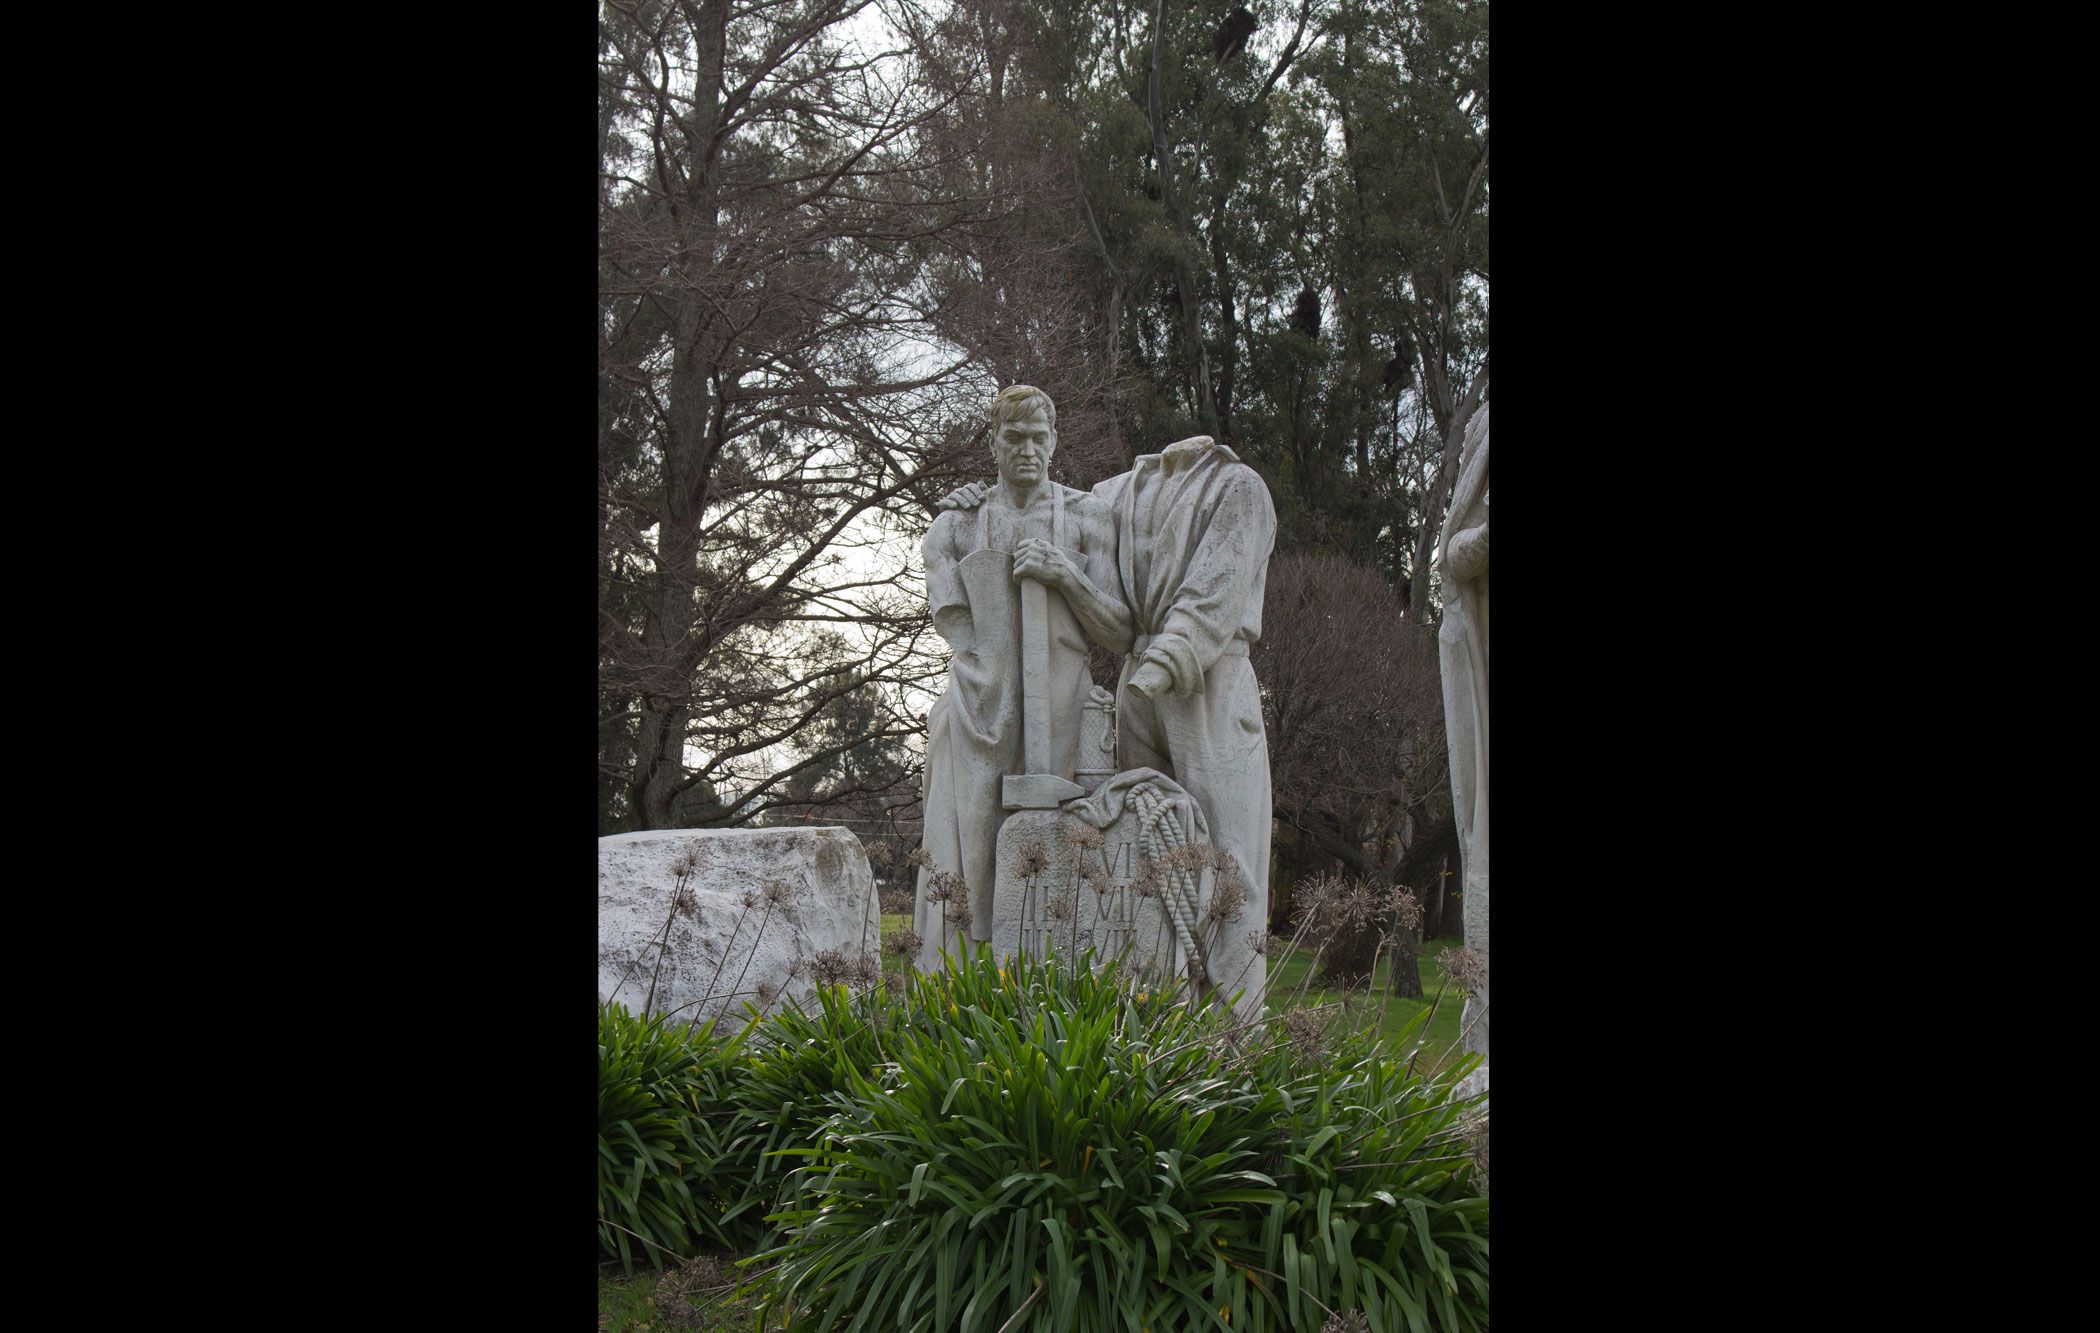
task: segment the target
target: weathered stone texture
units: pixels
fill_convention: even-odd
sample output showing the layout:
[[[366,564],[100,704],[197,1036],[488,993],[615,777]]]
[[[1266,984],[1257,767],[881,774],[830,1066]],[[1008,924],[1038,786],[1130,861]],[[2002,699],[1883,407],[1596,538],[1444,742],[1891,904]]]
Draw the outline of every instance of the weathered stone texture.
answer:
[[[599,838],[599,999],[617,999],[632,1010],[641,1011],[655,976],[655,997],[650,1010],[697,1022],[726,1013],[731,1023],[745,1019],[743,1004],[789,995],[806,999],[814,985],[804,961],[833,949],[851,958],[878,954],[881,920],[872,871],[857,838],[844,827],[807,827],[790,829],[650,831]],[[689,855],[693,866],[676,912],[672,911],[679,863]]]

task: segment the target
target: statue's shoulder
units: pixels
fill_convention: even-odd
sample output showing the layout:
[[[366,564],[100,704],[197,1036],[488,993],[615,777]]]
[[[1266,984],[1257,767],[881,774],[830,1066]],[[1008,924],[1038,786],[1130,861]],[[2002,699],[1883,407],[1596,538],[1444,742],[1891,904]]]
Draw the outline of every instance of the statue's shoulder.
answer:
[[[1220,450],[1227,454],[1223,471],[1229,485],[1239,488],[1258,491],[1265,496],[1269,496],[1269,486],[1260,471],[1220,446]]]
[[[1110,501],[1103,497],[1098,486],[1094,491],[1081,490],[1060,485],[1059,490],[1064,501],[1082,514],[1091,515],[1098,513],[1106,514],[1112,512]]]
[[[926,542],[930,549],[948,549],[963,535],[967,524],[974,523],[974,510],[949,509],[939,512],[928,528]]]

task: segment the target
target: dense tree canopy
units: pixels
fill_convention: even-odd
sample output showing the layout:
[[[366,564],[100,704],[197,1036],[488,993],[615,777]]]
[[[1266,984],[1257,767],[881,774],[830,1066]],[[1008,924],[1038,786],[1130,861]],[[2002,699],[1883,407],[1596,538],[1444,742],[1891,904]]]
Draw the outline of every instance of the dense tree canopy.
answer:
[[[1057,480],[1084,487],[1176,439],[1205,432],[1229,444],[1268,481],[1279,511],[1279,557],[1302,553],[1372,570],[1401,616],[1434,620],[1433,549],[1465,422],[1488,388],[1488,5],[1451,0],[1271,0],[1270,4],[1118,0],[1039,6],[1014,0],[603,0],[600,11],[600,830],[748,821],[777,806],[910,801],[918,779],[906,761],[946,656],[926,624],[914,546],[939,494],[989,472],[982,410],[997,386],[1034,382],[1058,401]],[[1328,811],[1334,831],[1384,819],[1396,774],[1354,816]]]

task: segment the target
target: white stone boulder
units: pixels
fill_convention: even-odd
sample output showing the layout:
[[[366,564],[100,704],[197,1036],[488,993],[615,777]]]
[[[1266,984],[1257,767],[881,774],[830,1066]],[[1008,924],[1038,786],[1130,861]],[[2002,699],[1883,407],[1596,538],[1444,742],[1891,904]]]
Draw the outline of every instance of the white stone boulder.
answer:
[[[857,837],[840,826],[767,829],[659,830],[599,838],[599,997],[641,1012],[655,980],[649,1011],[696,1023],[721,1015],[725,1028],[743,1024],[747,999],[769,1012],[790,997],[807,1000],[819,973],[835,973],[841,961],[873,969],[879,956],[881,917],[872,871]]]

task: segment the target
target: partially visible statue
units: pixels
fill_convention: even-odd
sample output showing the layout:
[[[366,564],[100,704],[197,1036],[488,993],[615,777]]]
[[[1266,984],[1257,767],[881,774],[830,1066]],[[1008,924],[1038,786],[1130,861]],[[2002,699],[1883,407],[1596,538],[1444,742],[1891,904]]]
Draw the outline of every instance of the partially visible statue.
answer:
[[[1036,720],[1049,755],[1032,757],[1040,772],[1067,779],[1098,758],[1080,755],[1081,720],[1093,690],[1083,629],[1105,644],[1128,642],[1129,612],[1111,591],[1116,585],[1113,515],[1107,505],[1089,494],[1047,480],[1056,443],[1054,402],[1039,389],[1018,384],[998,393],[990,408],[990,430],[999,479],[973,511],[949,510],[939,514],[923,542],[929,606],[936,628],[953,650],[945,690],[930,713],[924,785],[924,848],[933,864],[921,868],[914,926],[924,941],[919,965],[934,968],[944,946],[953,953],[990,936],[996,841],[1003,818],[1002,784],[1008,774],[1023,774],[1024,699],[1038,699],[1047,716]],[[1023,652],[1024,582],[1040,584],[1031,614],[1043,617],[1034,651]],[[961,877],[968,896],[950,902],[929,902],[927,888],[937,872]]]
[[[1444,606],[1439,641],[1453,799],[1463,858],[1461,902],[1466,945],[1486,959],[1489,953],[1488,889],[1489,869],[1488,719],[1489,407],[1483,403],[1466,428],[1459,477],[1447,518],[1440,553]],[[1467,1031],[1467,1047],[1486,1058],[1489,1050],[1488,983],[1484,978],[1466,1005],[1462,1023]]]

